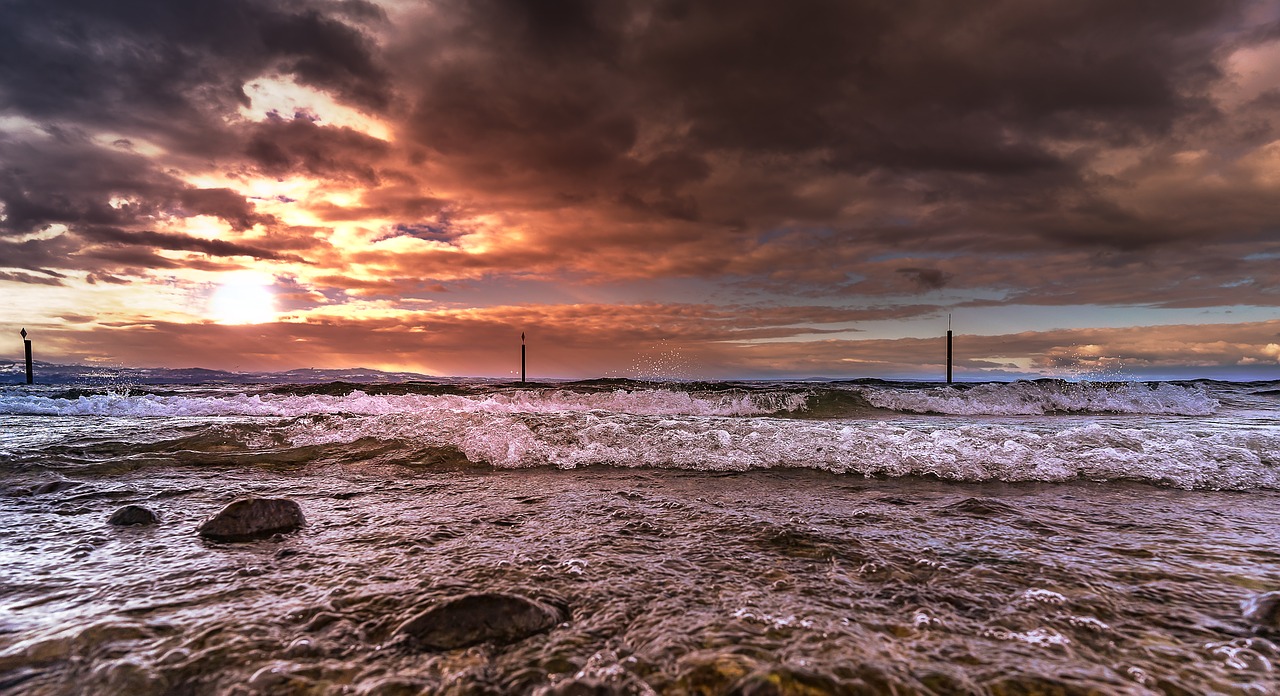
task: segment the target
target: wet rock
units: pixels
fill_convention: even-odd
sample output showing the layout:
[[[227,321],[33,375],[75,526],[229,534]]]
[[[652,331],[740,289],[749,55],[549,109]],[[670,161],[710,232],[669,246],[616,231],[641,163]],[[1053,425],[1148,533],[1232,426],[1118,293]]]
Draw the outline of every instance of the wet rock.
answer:
[[[200,525],[197,531],[204,538],[216,541],[246,541],[265,537],[278,533],[294,531],[306,523],[300,507],[295,501],[285,499],[246,498],[234,501]]]
[[[120,526],[141,525],[148,525],[158,523],[158,518],[153,511],[141,506],[135,505],[127,505],[115,511],[108,520],[108,524]]]
[[[410,619],[395,630],[397,634],[409,638],[419,646],[430,649],[447,650],[488,642],[503,644],[515,642],[549,629],[564,620],[564,613],[561,609],[542,602],[516,595],[497,593],[478,593],[465,595],[440,602]]]
[[[752,673],[741,680],[729,691],[729,696],[825,696],[843,693],[836,681],[829,677],[804,670],[786,667],[781,667]]]
[[[1252,627],[1273,631],[1280,631],[1280,591],[1273,591],[1249,598],[1242,603],[1243,615]]]

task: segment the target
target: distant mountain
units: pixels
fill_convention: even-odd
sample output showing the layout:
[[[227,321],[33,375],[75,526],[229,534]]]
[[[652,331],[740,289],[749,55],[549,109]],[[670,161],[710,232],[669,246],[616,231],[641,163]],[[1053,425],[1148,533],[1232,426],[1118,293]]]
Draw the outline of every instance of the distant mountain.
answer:
[[[34,361],[35,381],[40,384],[90,385],[94,386],[160,384],[300,384],[333,382],[374,383],[414,381],[436,379],[430,375],[408,372],[386,372],[369,368],[325,369],[309,368],[277,372],[236,372],[198,368],[134,368],[85,365],[65,365]],[[0,385],[25,384],[25,366],[20,362],[2,361],[0,365]]]

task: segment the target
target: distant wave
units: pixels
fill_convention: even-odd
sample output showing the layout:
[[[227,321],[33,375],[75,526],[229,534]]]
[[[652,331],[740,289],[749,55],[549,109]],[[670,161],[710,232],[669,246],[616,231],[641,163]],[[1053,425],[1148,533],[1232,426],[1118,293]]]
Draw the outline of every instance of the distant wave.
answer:
[[[703,394],[661,389],[580,392],[558,389],[517,390],[470,395],[448,394],[391,394],[371,395],[358,389],[340,396],[324,394],[237,394],[224,396],[126,395],[112,393],[77,395],[70,398],[18,395],[0,395],[0,413],[74,416],[85,415],[154,417],[241,416],[292,417],[327,414],[375,415],[411,412],[461,412],[501,414],[600,411],[615,413],[649,415],[745,416],[793,412],[804,408],[808,397],[805,393],[778,391],[726,391]]]
[[[1057,413],[1105,413],[1200,416],[1213,414],[1221,405],[1200,386],[1183,386],[1167,383],[1147,384],[1134,382],[1114,383],[1072,383],[1054,380],[985,383],[966,388],[945,387],[925,389],[861,388],[860,393],[873,405],[879,408],[903,412],[960,415],[1041,415]]]

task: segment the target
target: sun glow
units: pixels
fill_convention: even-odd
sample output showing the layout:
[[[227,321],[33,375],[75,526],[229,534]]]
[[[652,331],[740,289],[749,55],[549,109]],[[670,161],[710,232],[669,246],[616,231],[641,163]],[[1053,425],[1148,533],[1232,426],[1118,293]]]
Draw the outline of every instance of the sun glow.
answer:
[[[211,296],[209,306],[209,317],[215,321],[224,324],[254,324],[275,321],[277,317],[274,295],[270,289],[272,280],[269,276],[258,273],[247,272],[231,274],[225,278]]]

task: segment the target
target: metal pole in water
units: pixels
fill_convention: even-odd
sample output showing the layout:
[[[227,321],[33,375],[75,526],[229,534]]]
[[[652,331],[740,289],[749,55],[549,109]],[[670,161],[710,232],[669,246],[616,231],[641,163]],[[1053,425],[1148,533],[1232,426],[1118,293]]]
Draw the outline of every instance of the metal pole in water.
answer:
[[[953,333],[951,327],[951,316],[950,313],[948,319],[947,342],[947,353],[946,376],[946,380],[949,385],[953,382],[952,376],[953,354]]]
[[[20,334],[24,340],[25,350],[26,383],[29,385],[34,383],[33,374],[32,347],[32,341],[26,338],[27,334],[25,328],[21,328]]]
[[[521,384],[525,383],[526,379],[526,350],[525,333],[522,331],[521,338],[522,343],[521,348]]]

